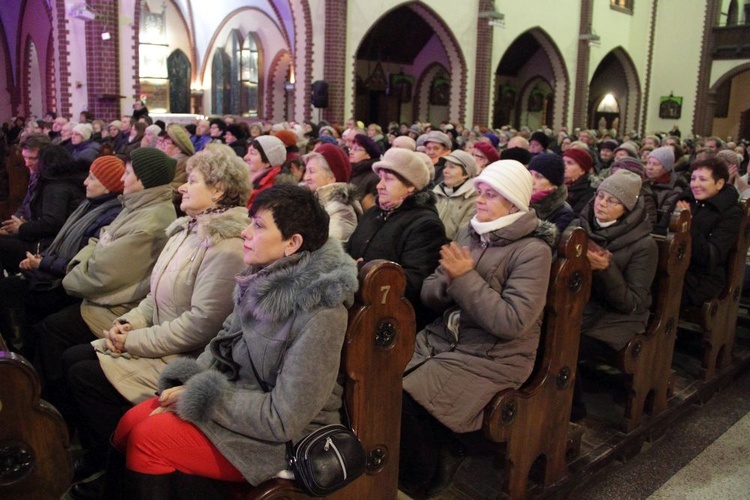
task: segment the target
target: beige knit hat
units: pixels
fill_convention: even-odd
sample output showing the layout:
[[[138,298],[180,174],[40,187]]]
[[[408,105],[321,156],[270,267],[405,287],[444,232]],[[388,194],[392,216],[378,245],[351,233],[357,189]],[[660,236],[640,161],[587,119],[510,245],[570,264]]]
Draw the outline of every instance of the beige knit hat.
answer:
[[[175,146],[176,145],[186,156],[192,156],[195,152],[194,146],[191,141],[187,130],[181,124],[171,124],[167,127],[166,131]]]

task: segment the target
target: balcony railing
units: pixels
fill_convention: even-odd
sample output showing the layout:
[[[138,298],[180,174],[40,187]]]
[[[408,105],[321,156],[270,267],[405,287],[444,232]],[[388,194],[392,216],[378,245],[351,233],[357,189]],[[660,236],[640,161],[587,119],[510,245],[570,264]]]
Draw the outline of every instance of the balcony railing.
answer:
[[[713,59],[743,59],[750,58],[750,24],[742,24],[744,25],[722,26],[713,27],[713,36],[714,42],[712,50]]]

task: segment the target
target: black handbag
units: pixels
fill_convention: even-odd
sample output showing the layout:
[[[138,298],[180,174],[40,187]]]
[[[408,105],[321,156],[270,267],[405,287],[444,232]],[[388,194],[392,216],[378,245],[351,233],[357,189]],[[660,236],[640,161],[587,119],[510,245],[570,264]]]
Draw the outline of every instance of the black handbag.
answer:
[[[350,428],[348,414],[343,403],[347,425],[335,424],[324,426],[312,432],[295,445],[290,441],[286,442],[287,461],[290,469],[294,472],[295,478],[302,489],[308,494],[314,496],[326,496],[342,488],[363,474],[366,466],[366,454],[362,444]],[[265,392],[270,392],[267,384],[260,377],[250,356],[250,361],[256,378]]]
[[[287,442],[287,454],[290,468],[294,471],[295,477],[304,491],[312,496],[325,496],[332,493],[348,484],[363,474],[365,470],[366,456],[363,446],[352,430],[341,424],[334,424],[319,428],[308,435],[292,447],[291,441]]]

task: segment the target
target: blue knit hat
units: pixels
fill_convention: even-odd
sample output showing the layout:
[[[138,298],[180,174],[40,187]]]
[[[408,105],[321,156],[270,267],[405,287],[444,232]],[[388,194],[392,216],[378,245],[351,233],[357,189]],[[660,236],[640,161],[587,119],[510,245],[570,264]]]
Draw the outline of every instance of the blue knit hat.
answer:
[[[542,175],[551,183],[556,186],[561,186],[564,182],[564,177],[565,167],[563,159],[555,153],[540,153],[534,156],[528,166],[529,171],[535,171]]]

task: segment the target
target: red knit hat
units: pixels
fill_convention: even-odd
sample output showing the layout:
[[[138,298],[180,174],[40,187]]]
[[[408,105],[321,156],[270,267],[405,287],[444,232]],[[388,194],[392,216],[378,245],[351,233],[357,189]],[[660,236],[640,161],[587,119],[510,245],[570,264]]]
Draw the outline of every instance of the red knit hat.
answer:
[[[327,163],[337,182],[348,182],[351,175],[351,164],[348,157],[341,147],[330,144],[324,144],[317,147],[315,151],[323,155]]]
[[[591,171],[593,167],[593,160],[591,154],[587,151],[579,148],[571,147],[563,155],[563,157],[569,157],[572,159],[587,173]]]
[[[289,130],[282,130],[284,129],[271,133],[282,141],[287,148],[294,146],[297,146],[298,139],[296,134]]]
[[[113,155],[105,155],[97,158],[93,161],[90,167],[90,171],[94,176],[109,192],[122,193],[124,187],[122,179],[125,169],[125,165],[122,160]]]
[[[481,152],[488,160],[488,164],[499,160],[500,156],[497,150],[491,143],[484,141],[478,141],[474,144],[474,148]]]

